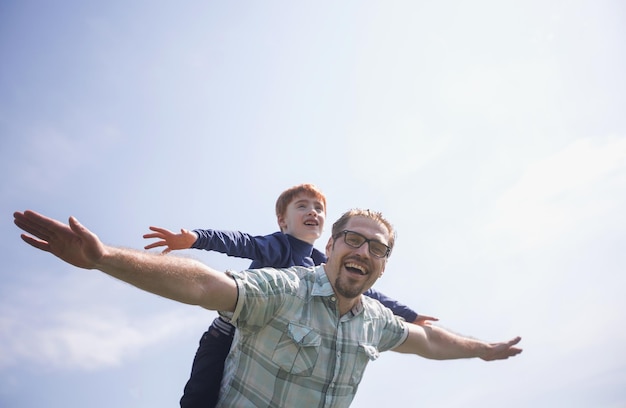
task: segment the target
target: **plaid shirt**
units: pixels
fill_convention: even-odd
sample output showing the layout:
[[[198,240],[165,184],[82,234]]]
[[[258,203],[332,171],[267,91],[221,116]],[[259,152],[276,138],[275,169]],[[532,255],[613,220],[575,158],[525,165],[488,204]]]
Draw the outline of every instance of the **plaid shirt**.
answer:
[[[364,296],[354,308],[343,316],[339,315],[336,297],[322,265],[310,268],[296,266],[288,269],[268,268],[229,273],[236,281],[239,295],[234,313],[221,313],[231,319],[238,330],[226,363],[218,407],[348,407],[356,392],[367,363],[378,358],[379,352],[392,349],[402,343],[408,335],[408,330],[401,318],[394,317],[391,311],[376,301]]]

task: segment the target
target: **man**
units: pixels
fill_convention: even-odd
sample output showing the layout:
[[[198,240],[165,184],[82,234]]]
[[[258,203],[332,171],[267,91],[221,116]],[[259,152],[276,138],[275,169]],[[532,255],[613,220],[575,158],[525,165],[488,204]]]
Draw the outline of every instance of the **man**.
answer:
[[[71,216],[69,226],[31,211],[14,213],[16,225],[33,236],[22,234],[22,238],[32,246],[51,253],[77,267],[98,270],[160,296],[218,311],[231,318],[238,331],[226,364],[218,407],[289,406],[347,407],[353,399],[368,361],[375,359],[380,351],[391,350],[414,354],[433,359],[481,358],[486,361],[509,358],[523,351],[515,346],[521,338],[498,343],[488,343],[455,335],[437,327],[407,324],[377,302],[361,295],[383,274],[395,240],[394,228],[381,214],[367,210],[350,210],[333,225],[332,235],[326,247],[327,263],[313,268],[264,269],[239,272],[220,273],[192,259],[159,256],[154,254],[106,246],[92,233]]]
[[[276,200],[276,219],[281,231],[269,235],[257,236],[238,231],[221,231],[210,229],[181,230],[177,233],[158,227],[149,227],[154,232],[143,235],[145,239],[159,239],[144,248],[166,247],[163,253],[168,253],[173,250],[194,248],[222,252],[232,256],[247,258],[253,260],[248,269],[258,269],[266,267],[279,268],[286,268],[294,266],[315,266],[326,262],[326,255],[314,248],[314,243],[322,234],[326,220],[327,200],[325,194],[313,184],[303,183],[289,188],[283,191]],[[184,393],[180,401],[181,408],[214,408],[219,398],[225,364],[234,338],[235,328],[228,320],[221,316],[216,318],[201,338],[195,355],[190,377],[184,389]],[[363,294],[373,298],[387,307],[396,315],[411,323],[420,324],[438,319],[429,316],[419,315],[407,306],[371,288]]]

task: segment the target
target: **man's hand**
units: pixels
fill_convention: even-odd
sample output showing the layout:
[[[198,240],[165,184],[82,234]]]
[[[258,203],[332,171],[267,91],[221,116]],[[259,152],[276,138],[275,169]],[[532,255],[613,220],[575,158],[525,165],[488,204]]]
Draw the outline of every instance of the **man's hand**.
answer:
[[[519,336],[507,342],[493,343],[490,344],[491,348],[486,354],[480,357],[485,361],[489,361],[507,359],[516,355],[522,352],[522,349],[516,347],[512,347],[520,342],[521,338]]]
[[[181,234],[176,234],[166,229],[158,227],[150,226],[149,229],[155,232],[154,233],[144,234],[143,238],[148,239],[152,239],[156,238],[161,240],[148,245],[144,247],[146,250],[158,247],[165,246],[167,247],[162,251],[162,254],[166,254],[174,250],[178,250],[191,248],[191,247],[198,238],[195,232],[183,229],[181,229]]]
[[[69,263],[80,268],[93,269],[105,253],[105,248],[97,236],[80,224],[74,217],[70,217],[68,225],[42,215],[33,211],[27,210],[26,212],[14,212],[14,222],[17,226],[31,235],[21,234],[21,238],[27,243],[36,248],[48,252]]]

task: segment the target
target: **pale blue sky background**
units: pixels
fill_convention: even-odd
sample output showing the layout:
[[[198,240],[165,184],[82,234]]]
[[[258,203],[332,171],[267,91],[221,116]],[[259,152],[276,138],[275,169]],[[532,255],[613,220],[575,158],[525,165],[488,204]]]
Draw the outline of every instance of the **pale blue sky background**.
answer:
[[[3,263],[0,273],[0,407],[177,407],[199,338],[216,314],[149,295],[95,271],[78,270],[23,244],[10,216],[14,210],[33,209],[64,220],[73,214],[109,244],[142,248],[148,226],[237,229],[260,235],[275,231],[274,200],[283,189],[302,182],[315,182],[329,197],[328,225],[351,206],[382,210],[399,230],[398,242],[386,272],[376,287],[421,312],[441,317],[441,325],[460,333],[494,341],[523,335],[524,354],[510,361],[487,363],[477,360],[439,362],[388,352],[369,366],[353,407],[626,407],[625,299],[626,277],[626,81],[626,8],[621,1],[431,1],[247,2],[63,1],[4,1],[0,5],[0,247]],[[249,262],[199,251],[186,251],[183,255],[198,258],[219,269],[243,269]],[[328,232],[316,245],[323,249]]]

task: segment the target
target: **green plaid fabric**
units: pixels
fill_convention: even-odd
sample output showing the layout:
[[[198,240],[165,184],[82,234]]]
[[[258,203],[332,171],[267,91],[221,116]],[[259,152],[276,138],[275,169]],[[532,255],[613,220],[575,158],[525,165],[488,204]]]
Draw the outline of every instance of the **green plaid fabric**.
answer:
[[[403,320],[393,315],[391,311],[375,300],[362,295],[361,302],[345,315],[339,316],[335,295],[322,265],[313,268],[297,267],[282,269],[268,268],[229,273],[237,283],[239,296],[235,312],[221,314],[230,318],[237,329],[232,349],[226,362],[219,407],[348,407],[355,394],[367,363],[377,358],[379,353],[400,345],[407,337],[408,331]]]

